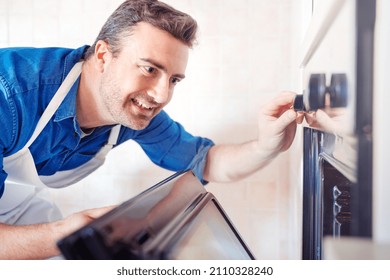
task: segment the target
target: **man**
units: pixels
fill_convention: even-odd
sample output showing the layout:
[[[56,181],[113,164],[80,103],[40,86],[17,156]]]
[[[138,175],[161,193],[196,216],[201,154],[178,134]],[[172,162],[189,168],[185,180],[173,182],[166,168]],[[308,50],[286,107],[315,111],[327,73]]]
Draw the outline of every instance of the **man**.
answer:
[[[178,123],[173,121],[162,109],[171,99],[175,85],[184,79],[189,50],[194,43],[197,25],[191,17],[155,0],[127,0],[112,14],[103,27],[94,44],[77,49],[51,48],[42,49],[24,48],[0,49],[0,125],[2,129],[0,137],[0,161],[2,165],[0,176],[0,240],[0,259],[25,259],[48,258],[59,254],[55,241],[113,208],[91,209],[63,218],[47,196],[47,187],[63,187],[74,183],[88,175],[102,164],[107,153],[113,147],[131,139],[139,143],[150,159],[161,167],[173,170],[191,169],[201,181],[225,182],[238,180],[260,169],[268,163],[279,153],[289,148],[295,135],[296,126],[301,120],[291,108],[294,97],[294,93],[284,92],[262,109],[260,114],[258,139],[238,145],[215,145],[210,139],[192,136]]]

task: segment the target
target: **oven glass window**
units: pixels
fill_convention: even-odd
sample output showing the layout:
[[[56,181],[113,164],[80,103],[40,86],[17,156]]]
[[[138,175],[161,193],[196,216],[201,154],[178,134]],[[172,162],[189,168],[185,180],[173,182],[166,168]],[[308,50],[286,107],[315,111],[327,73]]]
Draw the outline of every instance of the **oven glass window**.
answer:
[[[179,259],[183,260],[190,259],[212,259],[216,260],[231,259],[251,259],[242,243],[240,241],[236,236],[234,231],[224,217],[215,204],[214,200],[210,200],[195,219],[187,231],[178,241],[174,246],[168,255],[168,259]]]

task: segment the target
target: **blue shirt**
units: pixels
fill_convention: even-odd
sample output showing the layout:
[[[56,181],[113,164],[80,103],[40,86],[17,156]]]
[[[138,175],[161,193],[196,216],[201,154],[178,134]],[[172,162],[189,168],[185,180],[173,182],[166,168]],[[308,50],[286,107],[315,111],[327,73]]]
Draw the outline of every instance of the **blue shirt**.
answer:
[[[32,135],[37,123],[47,106],[73,65],[82,59],[87,46],[76,49],[56,48],[14,48],[0,49],[0,177],[0,196],[2,195],[7,174],[3,169],[3,158],[11,155],[22,149]],[[93,133],[85,137],[81,138],[81,130],[76,117],[76,98],[79,80],[77,80],[54,115],[30,148],[39,175],[51,175],[60,170],[68,170],[78,167],[91,159],[107,141],[112,126],[104,126],[96,128]],[[116,146],[130,139],[136,141],[154,163],[164,168],[174,171],[192,169],[198,178],[202,180],[207,151],[214,144],[210,139],[192,136],[178,123],[172,120],[164,110],[151,121],[148,127],[142,130],[134,130],[122,126]]]

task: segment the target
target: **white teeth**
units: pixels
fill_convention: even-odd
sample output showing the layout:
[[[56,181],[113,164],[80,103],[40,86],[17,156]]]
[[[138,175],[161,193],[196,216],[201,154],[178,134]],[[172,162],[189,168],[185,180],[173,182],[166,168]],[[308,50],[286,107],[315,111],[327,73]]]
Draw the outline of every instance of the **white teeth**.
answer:
[[[145,109],[150,110],[154,108],[152,107],[150,107],[146,105],[140,101],[136,99],[133,99],[134,102],[139,106]]]

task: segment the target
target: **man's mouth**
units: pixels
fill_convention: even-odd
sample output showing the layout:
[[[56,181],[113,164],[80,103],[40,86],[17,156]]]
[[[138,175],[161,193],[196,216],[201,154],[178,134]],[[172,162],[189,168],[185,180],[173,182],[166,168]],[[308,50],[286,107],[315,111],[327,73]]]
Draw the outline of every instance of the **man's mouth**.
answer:
[[[156,107],[155,106],[148,104],[148,103],[138,99],[134,98],[131,99],[134,104],[139,107],[146,110],[152,110]]]

